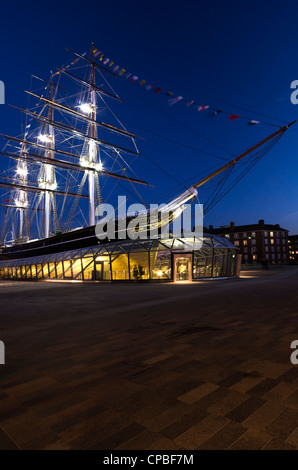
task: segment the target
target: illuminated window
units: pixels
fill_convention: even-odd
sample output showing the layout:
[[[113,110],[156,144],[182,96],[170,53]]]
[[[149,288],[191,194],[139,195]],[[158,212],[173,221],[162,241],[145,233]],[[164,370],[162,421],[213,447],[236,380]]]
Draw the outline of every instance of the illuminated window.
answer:
[[[271,231],[270,233],[270,237],[274,237],[274,232]]]
[[[247,240],[243,240],[243,245],[246,246],[247,244]]]

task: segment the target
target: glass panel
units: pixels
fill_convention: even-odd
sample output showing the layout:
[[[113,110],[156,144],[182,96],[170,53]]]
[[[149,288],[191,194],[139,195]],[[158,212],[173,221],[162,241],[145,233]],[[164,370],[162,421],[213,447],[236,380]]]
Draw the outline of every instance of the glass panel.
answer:
[[[176,277],[177,281],[186,281],[189,279],[188,262],[188,258],[184,258],[183,256],[180,258],[176,259],[176,268],[175,266],[176,272]]]
[[[31,269],[30,265],[28,265],[25,267],[26,271],[26,277],[27,279],[31,279]]]
[[[147,251],[139,252],[133,252],[135,251],[131,252],[129,256],[130,264],[130,271],[131,279],[137,280],[144,279],[149,279],[149,258],[148,253]]]
[[[49,276],[48,264],[47,263],[43,263],[42,265],[43,269],[43,276],[46,280]]]
[[[112,276],[113,280],[129,280],[128,261],[128,255],[126,254],[121,254],[123,255],[113,256],[113,254],[111,258],[112,262]]]
[[[63,269],[62,262],[57,262],[56,265],[57,279],[63,279]]]
[[[150,251],[150,266],[151,272],[150,279],[171,279],[171,251]]]
[[[203,249],[195,253],[194,258],[193,275],[194,279],[205,278],[210,278],[212,275],[212,254],[213,250],[211,249]]]
[[[226,276],[227,262],[227,254],[226,250],[215,249],[214,251],[213,268],[213,277],[221,277]]]
[[[31,265],[31,271],[32,279],[36,279],[36,267],[35,265]]]
[[[39,264],[37,266],[37,278],[40,279],[42,278],[43,274],[42,270],[42,266],[43,265]]]
[[[64,274],[64,278],[67,279],[71,279],[73,278],[72,273],[72,261],[70,260],[65,260],[64,262],[63,260]]]
[[[108,255],[103,255],[101,254],[95,258],[95,279],[98,280],[110,280],[111,278],[110,263],[110,256]]]
[[[55,279],[56,277],[55,263],[54,262],[50,262],[52,263],[49,263],[49,275],[50,279]]]
[[[94,258],[92,257],[87,257],[82,259],[83,269],[83,279],[86,280],[92,280],[94,277]]]
[[[81,280],[83,278],[82,273],[82,266],[81,259],[77,259],[73,261],[72,267],[73,279]]]

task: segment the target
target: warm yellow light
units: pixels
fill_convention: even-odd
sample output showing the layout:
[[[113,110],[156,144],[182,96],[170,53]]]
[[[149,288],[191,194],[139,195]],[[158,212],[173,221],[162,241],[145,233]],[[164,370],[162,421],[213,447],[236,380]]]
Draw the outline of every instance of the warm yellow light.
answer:
[[[163,274],[161,270],[160,269],[157,273],[158,276],[162,276],[162,274]]]

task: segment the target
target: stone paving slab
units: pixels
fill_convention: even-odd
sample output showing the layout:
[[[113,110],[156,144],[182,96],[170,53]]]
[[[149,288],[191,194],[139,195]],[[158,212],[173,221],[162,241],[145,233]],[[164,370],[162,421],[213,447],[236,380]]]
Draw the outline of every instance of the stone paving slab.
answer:
[[[151,449],[155,450],[200,449],[298,449],[298,367],[290,363],[290,342],[298,337],[297,307],[298,303],[298,269],[280,269],[267,272],[245,271],[241,279],[178,284],[102,284],[38,282],[0,282],[0,338],[6,345],[6,364],[0,367],[0,449]]]

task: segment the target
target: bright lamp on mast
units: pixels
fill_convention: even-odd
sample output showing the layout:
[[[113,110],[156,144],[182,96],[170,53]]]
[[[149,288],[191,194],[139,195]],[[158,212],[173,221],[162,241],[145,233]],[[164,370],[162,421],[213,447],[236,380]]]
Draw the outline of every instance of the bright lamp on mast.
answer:
[[[79,105],[79,109],[85,114],[91,114],[94,108],[90,103],[82,103]]]
[[[28,176],[27,175],[27,170],[24,168],[19,167],[18,169],[17,167],[16,173],[21,176],[24,177]]]
[[[52,139],[51,136],[44,134],[39,134],[38,139],[39,140],[42,142],[47,143],[51,142]]]

